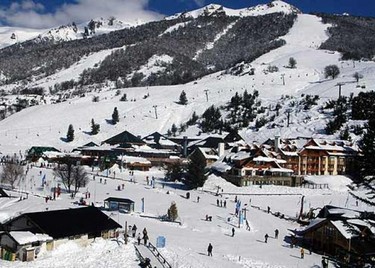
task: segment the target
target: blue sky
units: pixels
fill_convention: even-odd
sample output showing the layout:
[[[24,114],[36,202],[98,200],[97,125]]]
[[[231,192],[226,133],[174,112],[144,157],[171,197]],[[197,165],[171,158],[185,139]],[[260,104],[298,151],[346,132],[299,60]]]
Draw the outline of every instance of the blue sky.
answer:
[[[242,8],[252,6],[269,2],[269,0],[0,0],[0,25],[4,25],[37,28],[48,28],[70,23],[74,21],[78,23],[87,21],[93,18],[114,16],[124,21],[133,22],[137,20],[148,21],[162,18],[166,15],[170,15],[179,12],[191,10],[212,3],[220,4],[230,8]],[[295,6],[304,12],[347,13],[354,15],[375,17],[375,0],[283,0]]]

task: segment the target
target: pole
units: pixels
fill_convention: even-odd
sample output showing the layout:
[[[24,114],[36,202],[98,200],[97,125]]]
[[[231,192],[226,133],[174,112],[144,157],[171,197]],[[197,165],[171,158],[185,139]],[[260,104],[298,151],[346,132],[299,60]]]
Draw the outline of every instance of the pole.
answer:
[[[341,97],[341,91],[342,83],[338,83],[337,85],[339,88],[338,87],[339,91],[339,100]]]
[[[124,240],[125,244],[127,244],[128,240],[127,232],[128,228],[127,225],[127,221],[125,221],[125,225]]]
[[[285,85],[285,74],[281,74],[282,82],[283,80],[283,85]]]
[[[153,107],[155,111],[155,115],[156,119],[158,119],[157,110],[157,105],[154,105]]]
[[[208,103],[208,91],[210,90],[207,89],[205,90],[204,91],[206,95],[206,100]]]

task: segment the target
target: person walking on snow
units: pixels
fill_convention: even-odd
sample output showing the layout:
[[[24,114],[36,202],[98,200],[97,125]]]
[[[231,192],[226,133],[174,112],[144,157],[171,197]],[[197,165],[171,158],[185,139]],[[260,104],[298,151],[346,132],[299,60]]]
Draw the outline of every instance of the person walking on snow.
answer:
[[[207,251],[208,251],[208,256],[211,256],[212,258],[212,253],[213,247],[211,243],[209,243]]]
[[[146,228],[144,228],[143,231],[143,237],[145,247],[147,244],[147,240],[149,239],[148,234]]]
[[[141,237],[140,233],[138,233],[137,237],[138,245],[140,245]]]
[[[300,255],[301,253],[301,259],[305,258],[304,257],[304,250],[301,246]]]
[[[269,236],[266,232],[265,238],[265,242],[266,244]]]
[[[132,228],[132,237],[135,238],[136,233],[137,229],[136,225],[134,224]]]
[[[279,238],[278,237],[279,231],[278,229],[275,229],[274,233],[275,231],[275,239]]]
[[[234,237],[235,231],[234,227],[233,229],[232,227],[232,237]]]

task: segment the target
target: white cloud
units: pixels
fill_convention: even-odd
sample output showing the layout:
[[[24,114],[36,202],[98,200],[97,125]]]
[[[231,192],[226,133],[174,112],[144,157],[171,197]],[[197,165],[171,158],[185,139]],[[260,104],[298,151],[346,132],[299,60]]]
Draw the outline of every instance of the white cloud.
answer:
[[[196,4],[197,5],[201,7],[203,7],[205,4],[205,0],[194,0],[194,1]]]
[[[146,21],[150,21],[162,18],[161,14],[146,9],[149,0],[78,0],[74,3],[64,4],[57,9],[54,13],[41,12],[45,11],[44,6],[31,0],[25,0],[19,3],[15,2],[8,8],[0,8],[0,20],[12,26],[26,27],[31,28],[47,28],[67,24],[73,22],[79,23],[87,21],[94,18],[104,17],[105,18],[113,16],[126,22],[136,22],[137,20]]]

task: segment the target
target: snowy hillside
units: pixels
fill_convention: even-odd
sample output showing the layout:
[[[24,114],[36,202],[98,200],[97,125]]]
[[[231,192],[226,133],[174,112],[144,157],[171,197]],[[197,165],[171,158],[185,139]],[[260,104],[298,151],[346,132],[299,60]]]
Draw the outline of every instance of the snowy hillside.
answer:
[[[81,39],[85,37],[85,27],[88,28],[90,24],[94,25],[94,30],[88,29],[88,33],[87,37],[90,37],[108,33],[112,31],[120,30],[128,27],[135,26],[121,21],[113,17],[106,19],[102,18],[94,19],[90,22],[82,23],[78,25],[72,24],[58,27],[50,30],[42,34],[35,40],[36,42],[40,40],[46,41],[48,40],[56,42],[76,40],[77,39]]]
[[[0,49],[5,47],[8,46],[16,44],[18,42],[23,42],[34,38],[47,31],[44,29],[31,29],[15,27],[2,26],[1,28],[0,26]]]
[[[274,105],[280,101],[281,96],[292,95],[295,99],[285,100],[279,116],[275,120],[279,127],[270,129],[265,127],[255,133],[252,129],[244,130],[244,136],[249,141],[257,140],[262,141],[277,134],[285,137],[308,136],[319,136],[327,121],[327,115],[322,114],[319,107],[329,99],[338,97],[337,83],[342,83],[342,94],[348,96],[351,92],[355,95],[362,91],[371,90],[375,77],[375,63],[369,62],[339,61],[340,54],[316,49],[328,37],[326,31],[328,26],[321,23],[317,16],[299,14],[293,27],[284,38],[287,42],[285,46],[270,52],[255,60],[251,65],[255,70],[255,74],[235,76],[221,72],[212,74],[194,82],[183,85],[131,88],[120,89],[117,95],[110,83],[107,87],[86,89],[85,97],[77,97],[58,104],[52,104],[52,98],[48,96],[44,98],[47,104],[24,109],[0,122],[0,152],[9,153],[20,150],[24,151],[33,145],[47,145],[62,149],[70,150],[91,141],[98,143],[126,129],[134,134],[144,136],[156,131],[164,133],[174,124],[178,125],[187,121],[194,111],[200,116],[210,105],[219,106],[225,104],[237,92],[258,90],[265,106]],[[77,79],[77,75],[85,68],[93,66],[112,51],[102,51],[91,55],[69,68],[47,78],[34,83],[34,86],[50,87],[55,82],[71,79]],[[302,111],[297,108],[292,109],[290,127],[286,126],[286,108],[294,101],[303,94],[320,95],[319,105],[308,111]],[[330,64],[336,64],[340,67],[341,75],[335,80],[324,78],[323,69]],[[161,61],[153,57],[141,70],[145,76],[158,69]],[[75,131],[75,138],[72,143],[63,142],[69,124],[73,124]],[[101,125],[100,133],[94,136],[90,135],[90,122],[92,118]],[[108,123],[115,106],[119,109],[120,121],[116,126]],[[182,90],[187,93],[188,105],[178,105],[177,101]],[[288,64],[289,57],[295,57],[298,67],[294,69],[284,67]],[[364,75],[359,87],[352,76],[355,71]],[[276,65],[280,71],[271,73],[265,71],[269,65]],[[188,130],[187,135],[195,135],[198,131],[193,128]],[[123,94],[127,95],[128,102],[119,101]],[[94,96],[99,96],[99,102],[91,102]],[[154,105],[157,106],[158,120],[155,116]],[[208,100],[207,102],[204,90],[208,90]],[[164,57],[164,62],[170,61],[169,57]],[[283,85],[282,76],[284,76],[285,85]]]

